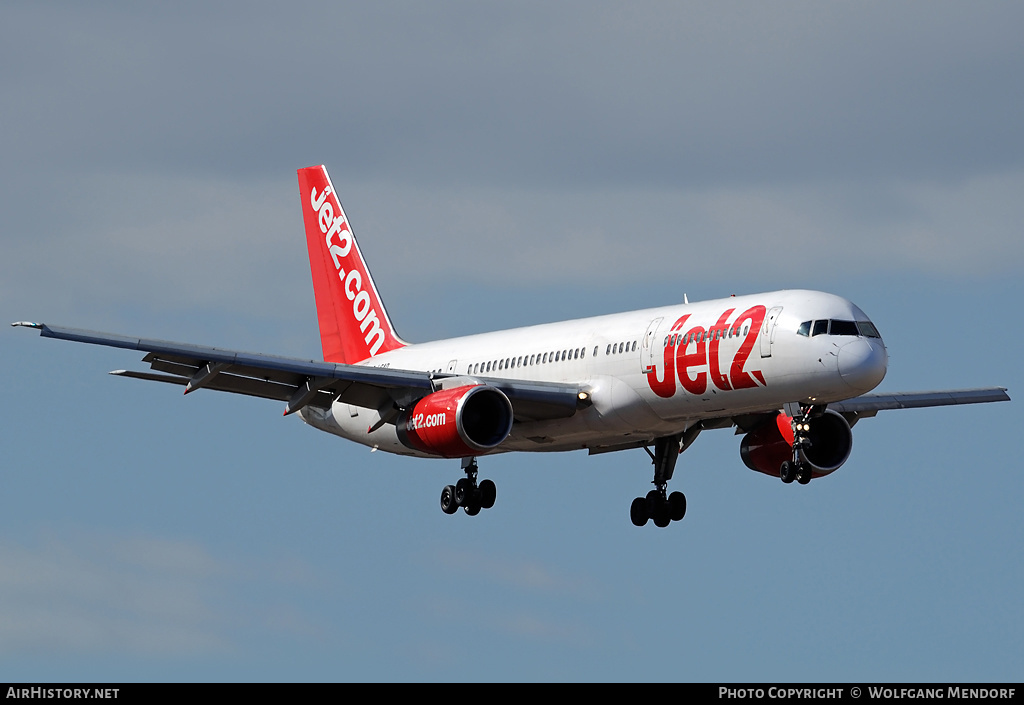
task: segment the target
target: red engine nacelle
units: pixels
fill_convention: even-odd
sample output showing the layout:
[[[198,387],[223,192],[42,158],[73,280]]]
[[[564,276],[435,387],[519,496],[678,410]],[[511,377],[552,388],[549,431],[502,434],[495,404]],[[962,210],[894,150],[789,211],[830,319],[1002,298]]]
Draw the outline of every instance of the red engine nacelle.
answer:
[[[422,398],[412,407],[402,412],[395,422],[399,440],[409,448],[448,458],[475,456],[492,450],[505,440],[511,431],[513,420],[513,410],[508,398],[498,389],[484,385],[469,385],[436,392]]]
[[[812,444],[802,453],[804,461],[812,468],[812,476],[818,477],[829,474],[844,464],[851,453],[853,440],[852,432],[845,418],[835,411],[826,410],[823,415],[810,419],[808,436]],[[741,442],[740,451],[743,462],[751,469],[779,478],[780,467],[784,461],[791,461],[794,438],[791,417],[780,412],[772,422],[766,423],[746,435]]]

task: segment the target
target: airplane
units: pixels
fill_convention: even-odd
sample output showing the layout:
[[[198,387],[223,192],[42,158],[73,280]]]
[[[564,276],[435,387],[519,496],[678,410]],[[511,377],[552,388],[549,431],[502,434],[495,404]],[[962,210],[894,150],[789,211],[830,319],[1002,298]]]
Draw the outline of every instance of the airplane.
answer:
[[[864,312],[845,298],[817,291],[785,290],[706,301],[680,304],[415,344],[405,342],[394,329],[324,165],[297,170],[323,360],[306,360],[96,332],[23,321],[11,325],[39,329],[41,336],[140,351],[152,371],[114,370],[112,375],[182,385],[186,395],[202,388],[284,401],[284,416],[297,414],[306,424],[380,451],[415,457],[459,459],[464,477],[442,489],[440,503],[443,512],[476,515],[495,504],[496,486],[489,478],[478,482],[478,457],[503,452],[553,452],[583,450],[593,454],[644,448],[653,463],[653,490],[632,500],[629,517],[634,525],[665,527],[686,515],[686,495],[667,491],[678,458],[704,430],[736,428],[742,462],[751,470],[801,485],[839,470],[852,453],[852,426],[882,410],[1010,401],[1005,387],[888,394],[870,393],[887,374],[888,352],[879,331]]]

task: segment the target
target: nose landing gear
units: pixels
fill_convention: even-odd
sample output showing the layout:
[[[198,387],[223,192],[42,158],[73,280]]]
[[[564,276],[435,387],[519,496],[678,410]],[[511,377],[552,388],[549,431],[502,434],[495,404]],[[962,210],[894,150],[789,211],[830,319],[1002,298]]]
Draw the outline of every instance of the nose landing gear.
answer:
[[[783,462],[780,467],[780,478],[783,483],[789,484],[795,480],[802,485],[808,484],[812,477],[812,469],[806,459],[806,451],[812,447],[812,442],[810,438],[811,419],[816,416],[820,416],[824,410],[824,406],[810,406],[796,405],[796,409],[787,406],[786,412],[792,416],[792,426],[794,438],[792,448],[792,460]]]

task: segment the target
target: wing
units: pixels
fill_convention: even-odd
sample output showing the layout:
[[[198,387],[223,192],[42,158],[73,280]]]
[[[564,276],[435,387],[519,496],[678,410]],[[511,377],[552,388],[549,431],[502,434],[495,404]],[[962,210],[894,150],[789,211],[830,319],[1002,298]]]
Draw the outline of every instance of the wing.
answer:
[[[184,386],[186,393],[202,388],[272,399],[286,402],[285,416],[307,405],[327,407],[335,400],[370,409],[381,410],[406,407],[414,401],[453,383],[485,383],[501,390],[511,401],[517,422],[570,417],[578,410],[580,387],[576,385],[501,379],[469,378],[423,372],[325,362],[234,351],[217,348],[117,335],[29,322],[18,322],[11,325],[38,329],[43,337],[147,352],[143,359],[155,372],[116,370],[110,374]]]
[[[867,394],[840,402],[827,404],[827,408],[842,414],[851,427],[860,419],[873,417],[881,410],[914,408],[1010,401],[1006,388],[1000,387],[970,389],[896,393],[887,394],[881,393]],[[702,430],[735,428],[736,435],[752,432],[765,423],[771,423],[782,409],[772,409],[761,412],[711,418],[698,421],[688,428],[684,438],[684,450]],[[649,446],[654,443],[654,438],[631,441],[626,443],[597,446],[589,448],[590,455]]]
[[[878,411],[894,409],[904,409],[1010,401],[1006,388],[1000,387],[970,389],[892,393],[872,393],[849,399],[841,402],[829,403],[827,409],[835,411],[844,416],[851,427],[860,419],[874,417]],[[705,429],[736,426],[736,434],[748,432],[775,417],[779,410],[774,410],[769,413],[747,415],[735,417],[725,417],[702,422]]]
[[[873,417],[881,410],[917,408],[1007,401],[1011,401],[1006,388],[998,387],[885,394],[881,393],[868,394],[841,402],[829,404],[828,408],[843,414],[850,421],[861,418]]]

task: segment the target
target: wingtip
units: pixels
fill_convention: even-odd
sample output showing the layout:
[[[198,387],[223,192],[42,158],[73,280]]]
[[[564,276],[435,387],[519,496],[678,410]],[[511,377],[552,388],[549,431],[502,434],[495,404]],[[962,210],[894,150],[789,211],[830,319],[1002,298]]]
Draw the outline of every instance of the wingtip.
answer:
[[[42,329],[44,324],[32,322],[26,321],[20,321],[11,323],[11,327],[27,327],[37,329]]]

